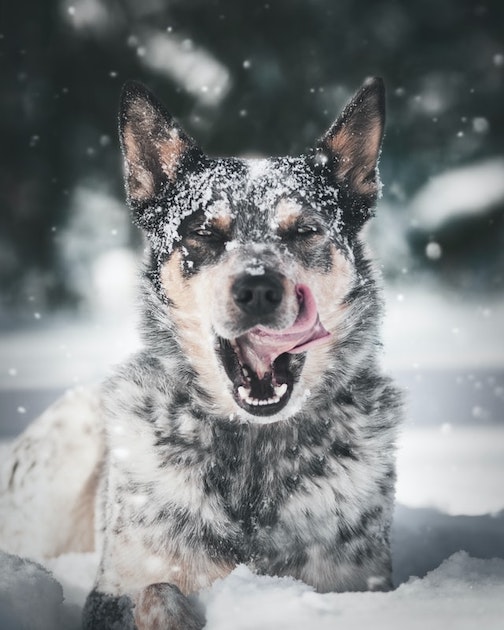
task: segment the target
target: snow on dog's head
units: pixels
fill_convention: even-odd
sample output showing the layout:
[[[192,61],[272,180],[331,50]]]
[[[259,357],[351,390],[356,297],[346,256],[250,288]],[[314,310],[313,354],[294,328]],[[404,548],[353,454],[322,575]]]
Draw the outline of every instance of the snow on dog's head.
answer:
[[[285,419],[300,410],[311,392],[316,392],[334,368],[338,348],[357,324],[349,302],[359,286],[373,281],[360,251],[359,231],[371,213],[379,191],[377,164],[383,131],[383,84],[377,78],[366,83],[311,153],[302,156],[253,160],[207,157],[145,88],[137,84],[126,84],[122,100],[120,126],[125,163],[127,197],[136,222],[144,229],[152,252],[147,275],[158,299],[157,308],[166,313],[173,339],[196,374],[198,383],[214,412],[263,423]]]

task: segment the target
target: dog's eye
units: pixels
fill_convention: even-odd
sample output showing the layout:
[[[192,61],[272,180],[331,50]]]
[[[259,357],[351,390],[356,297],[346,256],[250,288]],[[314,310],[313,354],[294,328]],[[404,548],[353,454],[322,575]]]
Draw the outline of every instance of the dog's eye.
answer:
[[[201,226],[203,227],[196,228],[190,231],[188,236],[191,238],[201,242],[206,242],[212,244],[222,243],[227,240],[226,235],[219,230],[215,229],[211,227],[205,227]]]
[[[202,239],[226,240],[224,234],[219,230],[215,229],[211,227],[204,227],[202,226],[191,231],[189,235]]]
[[[320,229],[317,225],[311,224],[301,224],[296,227],[296,232],[298,235],[305,236],[310,236],[314,234],[320,233]]]
[[[207,228],[199,228],[192,231],[190,235],[196,236],[202,238],[206,238],[217,237],[216,233],[212,230]]]

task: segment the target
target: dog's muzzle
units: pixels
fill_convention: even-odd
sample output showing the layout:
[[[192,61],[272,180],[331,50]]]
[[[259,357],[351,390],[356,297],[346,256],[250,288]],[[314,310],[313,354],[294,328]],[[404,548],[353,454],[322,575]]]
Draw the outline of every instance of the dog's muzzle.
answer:
[[[299,378],[304,362],[305,352],[327,339],[330,335],[320,321],[314,296],[308,286],[300,284],[294,286],[298,309],[294,322],[284,328],[270,327],[281,308],[285,293],[281,275],[270,271],[260,275],[242,275],[235,280],[231,289],[232,297],[239,310],[250,323],[249,329],[234,339],[220,339],[220,354],[225,370],[233,385],[234,398],[238,405],[254,416],[273,416],[285,407],[291,395],[295,383]]]

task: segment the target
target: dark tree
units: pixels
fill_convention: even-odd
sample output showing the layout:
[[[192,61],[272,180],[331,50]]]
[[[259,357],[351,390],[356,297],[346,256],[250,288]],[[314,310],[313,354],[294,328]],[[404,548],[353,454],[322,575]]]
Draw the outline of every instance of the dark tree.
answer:
[[[353,0],[274,0],[265,3],[242,0],[51,0],[2,3],[0,26],[0,75],[3,79],[0,106],[1,167],[0,283],[4,307],[22,306],[29,298],[48,308],[78,303],[81,298],[67,267],[61,260],[59,234],[67,222],[72,195],[79,185],[99,186],[114,198],[122,199],[121,169],[116,134],[116,112],[120,86],[129,77],[148,83],[210,154],[254,153],[280,154],[301,152],[321,134],[366,75],[383,75],[388,88],[388,129],[381,169],[386,197],[398,205],[438,172],[503,153],[504,4],[497,1],[444,0],[404,3],[397,0],[357,2]],[[429,238],[442,238],[446,255],[437,269],[449,281],[458,282],[468,260],[476,260],[478,269],[494,269],[490,275],[479,272],[467,286],[476,285],[474,278],[485,278],[485,286],[502,287],[496,270],[502,265],[502,203],[478,220],[435,235],[419,228],[405,233],[419,267],[425,262],[423,252]],[[473,234],[479,234],[478,246],[471,249]]]

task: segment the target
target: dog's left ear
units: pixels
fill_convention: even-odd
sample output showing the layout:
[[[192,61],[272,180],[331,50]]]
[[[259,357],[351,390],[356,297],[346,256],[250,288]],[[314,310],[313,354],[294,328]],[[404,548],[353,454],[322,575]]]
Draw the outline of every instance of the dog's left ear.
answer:
[[[170,185],[175,182],[181,162],[190,152],[200,154],[194,142],[183,131],[163,106],[142,84],[131,81],[125,84],[121,97],[119,124],[120,136],[125,165],[125,180],[128,203],[135,210],[141,210],[162,196]]]
[[[385,115],[385,93],[383,80],[379,78],[372,78],[365,83],[346,107],[341,115],[322,138],[317,146],[316,161],[329,162],[339,186],[350,194],[365,198],[372,205],[376,200],[380,185],[377,169],[384,129]]]

